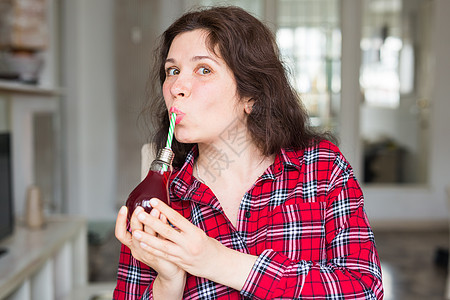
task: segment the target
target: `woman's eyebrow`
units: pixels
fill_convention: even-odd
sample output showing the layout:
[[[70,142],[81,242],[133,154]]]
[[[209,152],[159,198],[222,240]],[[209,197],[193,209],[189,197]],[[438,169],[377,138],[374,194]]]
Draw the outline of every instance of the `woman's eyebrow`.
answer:
[[[220,64],[219,63],[217,60],[210,56],[204,55],[206,56],[200,55],[199,55],[191,58],[191,61],[197,61],[201,60],[206,59],[210,60],[216,63],[216,64]],[[165,61],[165,63],[176,63],[176,60],[173,58],[167,58]]]
[[[175,59],[171,58],[167,58],[165,61],[165,63],[175,63]]]
[[[211,60],[217,64],[219,64],[219,62],[217,60],[210,56],[195,56],[190,60],[192,61],[196,61],[206,59]]]

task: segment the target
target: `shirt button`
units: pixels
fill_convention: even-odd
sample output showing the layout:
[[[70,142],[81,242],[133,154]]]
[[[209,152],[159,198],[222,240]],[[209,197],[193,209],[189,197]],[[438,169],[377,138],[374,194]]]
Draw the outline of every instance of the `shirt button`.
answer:
[[[251,215],[250,211],[246,211],[245,213],[245,217],[248,218],[252,217],[251,216]]]

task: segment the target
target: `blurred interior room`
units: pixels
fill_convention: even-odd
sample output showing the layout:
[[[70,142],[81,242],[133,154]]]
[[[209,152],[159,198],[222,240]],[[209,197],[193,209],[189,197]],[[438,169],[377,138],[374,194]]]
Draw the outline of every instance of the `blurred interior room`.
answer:
[[[374,231],[382,266],[386,299],[450,299],[450,277],[448,273],[450,189],[450,81],[450,0],[243,0],[223,1],[203,0],[0,0],[0,299],[111,299],[121,244],[114,238],[114,225],[118,210],[141,179],[141,146],[148,142],[152,130],[140,113],[146,104],[149,73],[156,38],[182,13],[196,6],[229,4],[243,7],[263,21],[273,30],[292,83],[308,111],[312,125],[331,132],[338,137],[340,148],[353,167],[365,194],[365,208]]]

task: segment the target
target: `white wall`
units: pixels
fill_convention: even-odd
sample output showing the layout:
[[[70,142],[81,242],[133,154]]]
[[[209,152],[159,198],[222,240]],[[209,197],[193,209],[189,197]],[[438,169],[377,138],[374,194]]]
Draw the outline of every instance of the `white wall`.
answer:
[[[114,204],[115,179],[116,175],[115,160],[115,133],[114,104],[115,100],[113,90],[114,80],[113,39],[114,1],[106,0],[79,0],[75,1],[62,0],[62,19],[64,31],[62,39],[64,63],[63,67],[64,73],[63,84],[66,94],[64,102],[63,115],[65,125],[64,134],[67,155],[65,159],[66,177],[67,212],[86,216],[90,219],[115,219],[116,211]]]

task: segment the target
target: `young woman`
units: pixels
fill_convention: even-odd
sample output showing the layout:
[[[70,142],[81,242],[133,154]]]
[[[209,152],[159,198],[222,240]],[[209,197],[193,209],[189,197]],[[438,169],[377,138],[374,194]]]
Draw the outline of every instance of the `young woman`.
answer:
[[[157,148],[163,148],[168,129],[170,112],[177,112],[174,143],[175,169],[170,181],[171,208],[155,198],[151,201],[153,209],[149,215],[140,208],[135,209],[127,229],[126,206],[119,211],[116,224],[116,237],[123,243],[114,299],[381,299],[383,295],[380,266],[373,235],[363,207],[363,195],[350,166],[337,147],[323,136],[314,133],[308,126],[308,118],[295,91],[291,87],[280,59],[273,35],[263,24],[240,8],[232,7],[217,7],[188,13],[179,18],[163,35],[156,67],[163,94],[156,103],[158,109],[152,110],[160,117],[155,138]]]

